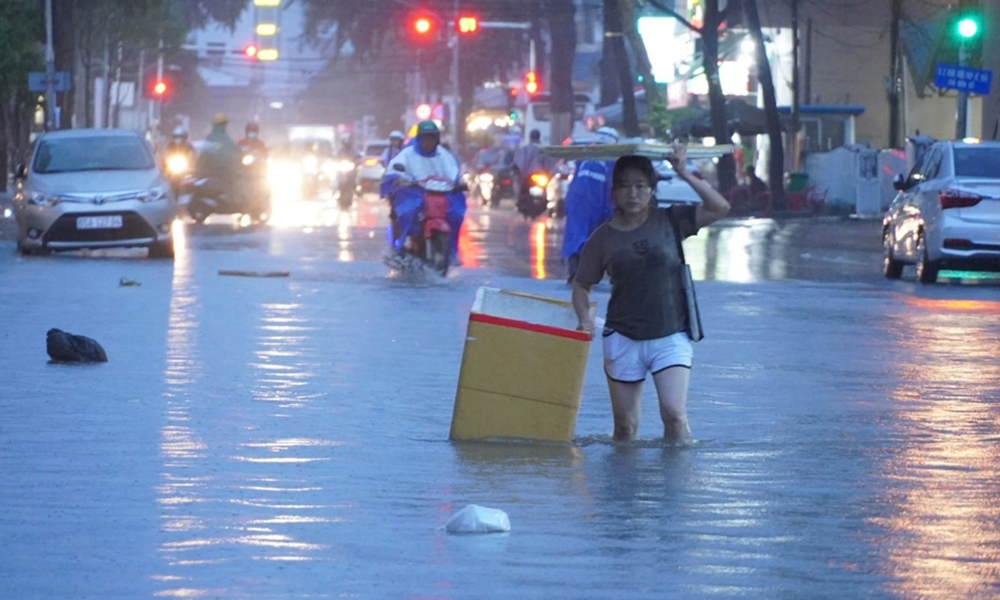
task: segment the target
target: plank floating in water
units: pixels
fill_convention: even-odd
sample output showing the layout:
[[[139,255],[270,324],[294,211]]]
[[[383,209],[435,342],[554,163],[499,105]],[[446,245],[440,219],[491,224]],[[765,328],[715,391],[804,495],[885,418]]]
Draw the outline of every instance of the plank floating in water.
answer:
[[[217,274],[225,276],[261,277],[269,278],[280,277],[287,277],[291,274],[287,271],[268,271],[264,272],[254,271],[230,270],[219,270]]]
[[[626,155],[635,155],[644,156],[653,160],[663,160],[669,155],[673,153],[673,145],[648,143],[618,143],[620,144],[596,145],[541,146],[541,150],[548,155],[558,159],[577,160],[614,160]],[[687,157],[693,159],[719,157],[733,152],[734,147],[730,144],[709,146],[691,144],[687,146]]]

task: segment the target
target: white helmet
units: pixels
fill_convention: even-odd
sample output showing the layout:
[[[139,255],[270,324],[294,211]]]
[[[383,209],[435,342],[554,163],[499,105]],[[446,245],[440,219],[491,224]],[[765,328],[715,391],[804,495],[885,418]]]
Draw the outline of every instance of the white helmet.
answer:
[[[397,130],[393,130],[389,135],[389,139],[396,139],[401,140],[406,139],[404,135],[401,131]]]
[[[607,126],[602,126],[595,133],[599,144],[616,144],[619,140],[619,134],[615,128]]]

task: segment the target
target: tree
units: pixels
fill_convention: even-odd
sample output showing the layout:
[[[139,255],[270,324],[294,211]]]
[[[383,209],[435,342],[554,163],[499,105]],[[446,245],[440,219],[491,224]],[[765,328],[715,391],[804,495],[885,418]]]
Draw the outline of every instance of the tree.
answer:
[[[734,0],[729,0],[724,9],[720,10],[719,0],[704,0],[704,14],[701,27],[697,26],[664,5],[658,0],[645,0],[649,5],[664,13],[671,15],[688,28],[700,35],[703,49],[703,65],[708,85],[710,118],[713,135],[719,143],[730,143],[731,139],[725,112],[725,96],[722,89],[718,71],[719,55],[719,30],[726,22],[737,14],[740,3]],[[727,191],[736,185],[735,160],[730,153],[719,158],[717,170],[720,190]]]
[[[27,92],[28,72],[43,69],[43,59],[37,47],[43,38],[41,4],[34,0],[5,0],[0,6],[0,191],[7,191],[7,175],[10,170],[11,156],[21,157],[27,147],[28,137],[27,125],[34,105],[33,96]]]
[[[571,135],[574,118],[574,92],[572,82],[572,73],[576,47],[575,7],[572,0],[550,0],[547,4],[543,4],[551,38],[550,100],[551,112],[551,143],[557,143]]]
[[[756,0],[745,0],[744,8],[748,28],[755,43],[756,60],[758,75],[762,88],[769,141],[768,177],[770,185],[772,206],[784,207],[788,205],[784,190],[784,157],[781,124],[777,109],[773,80],[764,42]]]

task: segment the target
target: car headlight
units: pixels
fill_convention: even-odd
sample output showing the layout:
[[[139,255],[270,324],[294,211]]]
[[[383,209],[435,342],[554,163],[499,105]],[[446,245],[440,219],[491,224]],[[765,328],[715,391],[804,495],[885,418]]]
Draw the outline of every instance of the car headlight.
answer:
[[[151,188],[139,196],[139,199],[144,202],[154,202],[162,200],[165,198],[167,193],[165,187],[161,185],[158,185]]]
[[[55,206],[59,201],[58,197],[49,195],[39,192],[30,192],[27,197],[29,203],[38,206]]]

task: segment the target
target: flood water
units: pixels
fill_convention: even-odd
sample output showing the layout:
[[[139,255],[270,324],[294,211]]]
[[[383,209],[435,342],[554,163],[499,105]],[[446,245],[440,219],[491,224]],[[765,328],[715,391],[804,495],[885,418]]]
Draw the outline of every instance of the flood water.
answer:
[[[0,243],[0,514],[0,598],[249,598],[993,598],[1000,595],[1000,312],[996,285],[887,283],[874,276],[856,282],[716,277],[698,285],[707,338],[697,346],[688,412],[696,442],[685,448],[664,446],[651,384],[646,391],[639,443],[610,444],[611,419],[598,345],[592,346],[573,444],[450,443],[448,435],[468,316],[477,288],[485,285],[568,299],[562,276],[534,280],[491,265],[464,266],[444,281],[399,281],[361,253],[358,237],[338,241],[335,228],[313,232],[274,229],[263,245],[189,226],[173,265],[126,256],[14,258],[12,243]],[[50,326],[98,339],[110,362],[91,366],[48,365],[43,342]],[[441,529],[452,513],[471,503],[505,510],[513,527],[507,534],[451,535]],[[289,272],[289,277],[225,277],[225,269]],[[594,294],[602,311],[610,290],[603,283]],[[142,285],[121,287],[122,276]]]

